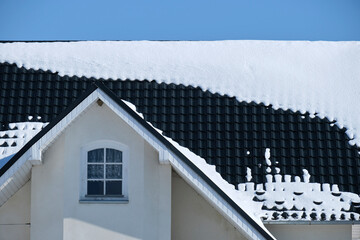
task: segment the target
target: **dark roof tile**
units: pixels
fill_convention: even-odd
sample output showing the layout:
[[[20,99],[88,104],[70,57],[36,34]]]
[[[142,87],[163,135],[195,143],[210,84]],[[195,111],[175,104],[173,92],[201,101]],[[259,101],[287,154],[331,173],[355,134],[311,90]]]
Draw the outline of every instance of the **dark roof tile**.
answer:
[[[260,183],[265,180],[266,168],[264,156],[265,148],[270,148],[273,165],[281,169],[281,174],[287,174],[301,177],[303,169],[307,169],[312,176],[311,181],[322,183],[338,184],[341,191],[348,191],[360,193],[360,160],[358,147],[349,145],[345,129],[340,129],[327,119],[311,118],[306,114],[280,109],[276,110],[269,106],[262,104],[239,102],[234,97],[223,96],[189,86],[160,83],[149,81],[109,80],[104,82],[117,96],[136,105],[139,112],[143,113],[145,119],[161,130],[168,136],[204,158],[211,164],[216,164],[219,172],[226,180],[235,185],[245,181],[246,168],[251,167],[254,183]],[[93,78],[61,76],[47,71],[19,68],[12,64],[2,63],[0,67],[0,121],[2,130],[7,128],[7,124],[11,122],[28,121],[27,116],[41,116],[42,121],[49,122],[57,116],[89,87],[91,83],[98,80]]]

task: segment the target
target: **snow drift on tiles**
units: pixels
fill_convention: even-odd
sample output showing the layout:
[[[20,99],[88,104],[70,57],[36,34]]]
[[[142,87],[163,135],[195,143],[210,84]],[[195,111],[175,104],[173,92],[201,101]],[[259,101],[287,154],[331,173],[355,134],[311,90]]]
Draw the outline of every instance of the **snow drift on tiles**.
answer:
[[[9,123],[9,130],[4,131],[0,131],[0,168],[4,165],[6,161],[10,160],[11,156],[17,152],[44,127],[48,124],[47,123],[37,122],[19,122],[15,123]]]
[[[304,168],[302,176],[281,175],[279,168],[275,168],[276,174],[274,175],[267,171],[269,174],[266,175],[266,183],[256,184],[252,182],[251,169],[247,167],[246,183],[240,183],[238,186],[239,192],[249,194],[253,196],[252,200],[261,204],[261,210],[255,214],[265,220],[273,221],[274,220],[305,220],[309,221],[313,220],[317,221],[326,220],[360,220],[360,214],[352,211],[351,207],[360,207],[360,197],[356,194],[348,192],[341,192],[336,184],[321,183],[310,183],[310,173]],[[265,160],[268,167],[272,165],[271,160],[271,152],[269,148],[265,149]]]
[[[143,41],[133,42],[100,42],[8,43],[0,44],[0,62],[16,63],[20,67],[48,70],[64,75],[73,75],[99,78],[126,79],[147,79],[162,82],[198,86],[205,90],[237,97],[239,101],[254,101],[258,103],[272,104],[276,108],[290,109],[294,111],[309,112],[313,117],[317,112],[318,116],[336,120],[339,127],[346,126],[348,136],[352,139],[350,143],[360,145],[360,112],[358,107],[360,99],[360,42],[333,42],[283,41],[232,41],[192,42],[155,42]]]

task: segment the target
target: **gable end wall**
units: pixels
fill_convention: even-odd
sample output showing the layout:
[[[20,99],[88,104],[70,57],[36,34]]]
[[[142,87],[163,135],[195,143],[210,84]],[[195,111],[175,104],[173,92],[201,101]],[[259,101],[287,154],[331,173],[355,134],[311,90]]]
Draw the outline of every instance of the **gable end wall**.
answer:
[[[170,239],[171,229],[171,165],[159,165],[158,154],[150,145],[104,104],[100,106],[93,104],[65,130],[43,154],[43,164],[33,168],[32,177],[33,181],[32,190],[34,202],[31,207],[33,226],[31,233],[32,239],[42,240],[49,239],[49,235],[53,239],[75,240],[110,239]],[[91,142],[104,139],[116,141],[129,146],[128,181],[129,203],[79,203],[80,181],[80,169],[81,147]]]

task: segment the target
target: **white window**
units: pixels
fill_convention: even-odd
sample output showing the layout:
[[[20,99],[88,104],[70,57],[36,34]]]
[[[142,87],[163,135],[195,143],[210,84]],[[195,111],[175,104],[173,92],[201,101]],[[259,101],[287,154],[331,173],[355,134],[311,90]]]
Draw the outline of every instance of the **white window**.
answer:
[[[128,151],[125,145],[112,141],[96,141],[82,148],[82,161],[81,168],[82,172],[81,177],[81,189],[80,200],[120,200],[127,199],[127,167]]]

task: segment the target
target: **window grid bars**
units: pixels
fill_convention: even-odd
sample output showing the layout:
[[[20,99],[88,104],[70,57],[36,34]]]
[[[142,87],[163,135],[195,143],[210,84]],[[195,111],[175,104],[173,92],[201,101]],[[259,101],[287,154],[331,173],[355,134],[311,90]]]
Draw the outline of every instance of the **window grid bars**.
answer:
[[[97,162],[91,163],[87,162],[87,166],[92,165],[102,165],[104,166],[103,170],[103,174],[104,178],[100,179],[88,179],[88,177],[87,176],[87,181],[103,181],[103,195],[106,196],[106,181],[117,181],[122,182],[123,180],[123,178],[119,179],[106,178],[106,165],[122,165],[122,158],[120,163],[118,162],[106,162],[106,149],[108,148],[103,148],[104,154],[104,162],[101,163]]]
[[[113,179],[108,178],[104,179],[88,179],[88,181],[121,181],[124,179]]]

